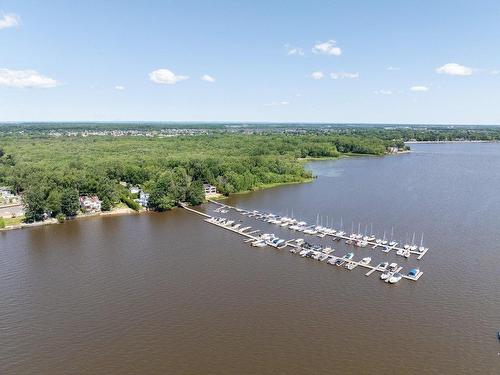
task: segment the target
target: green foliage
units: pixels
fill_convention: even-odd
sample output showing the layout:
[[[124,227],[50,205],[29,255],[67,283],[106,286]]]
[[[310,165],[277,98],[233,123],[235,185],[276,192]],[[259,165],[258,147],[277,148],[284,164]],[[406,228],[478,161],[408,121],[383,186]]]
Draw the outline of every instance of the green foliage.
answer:
[[[45,193],[41,186],[33,184],[35,185],[30,186],[28,190],[25,191],[23,199],[25,206],[25,220],[28,222],[38,221],[43,219],[43,216],[45,212],[45,203],[46,205],[45,197]]]
[[[110,199],[106,197],[102,200],[101,207],[101,211],[110,211],[112,207],[112,203]]]
[[[5,225],[5,221],[3,217],[0,217],[0,229],[1,229],[5,228],[6,224]]]
[[[130,208],[136,211],[138,211],[140,210],[140,206],[138,202],[135,201],[131,198],[127,196],[123,195],[122,195],[120,199],[124,203]]]
[[[187,190],[186,195],[186,199],[189,204],[194,205],[198,205],[204,202],[204,193],[203,184],[201,181],[197,180],[192,182]]]
[[[271,184],[298,182],[311,178],[311,173],[305,170],[298,158],[336,157],[344,153],[353,153],[383,155],[389,146],[402,146],[403,139],[415,134],[382,129],[339,129],[334,132],[326,132],[318,128],[292,134],[267,132],[253,134],[216,132],[197,136],[158,137],[64,136],[58,137],[50,136],[48,128],[33,125],[24,128],[25,132],[0,132],[1,150],[5,153],[0,158],[0,184],[12,187],[16,192],[24,194],[28,220],[39,220],[46,210],[56,216],[60,212],[67,216],[74,216],[79,210],[79,195],[97,195],[102,202],[102,211],[110,210],[115,203],[121,200],[134,209],[135,205],[119,182],[123,181],[133,185],[140,185],[143,190],[150,193],[149,208],[163,212],[183,202],[198,204],[204,200],[202,183],[209,183],[216,186],[219,192],[227,195],[235,192],[252,190]],[[89,126],[96,129],[116,128],[120,125]],[[67,130],[71,127],[59,125]]]
[[[56,218],[59,223],[63,223],[65,220],[65,215],[62,213],[58,213],[56,216]]]
[[[60,191],[55,189],[55,190],[50,191],[50,192],[46,200],[46,207],[48,212],[51,213],[51,216],[54,217],[61,213],[61,209],[62,209],[61,205],[62,195]]]
[[[61,197],[61,212],[67,217],[71,217],[75,216],[78,212],[80,207],[79,199],[79,195],[77,190],[73,188],[67,188],[62,191]]]

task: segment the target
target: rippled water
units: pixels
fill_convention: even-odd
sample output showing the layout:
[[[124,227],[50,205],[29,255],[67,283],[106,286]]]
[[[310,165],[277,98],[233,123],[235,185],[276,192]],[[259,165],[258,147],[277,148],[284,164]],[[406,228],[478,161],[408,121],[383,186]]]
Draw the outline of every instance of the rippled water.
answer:
[[[380,281],[375,274],[367,278],[359,268],[349,271],[292,255],[286,251],[251,248],[236,235],[203,222],[199,216],[178,209],[170,213],[84,219],[59,225],[0,233],[0,374],[46,374],[285,373],[292,374],[315,373],[470,373],[497,374],[500,368],[500,344],[495,336],[500,327],[500,193],[500,144],[452,144],[448,145],[414,145],[412,154],[385,157],[349,158],[310,164],[318,177],[313,183],[287,186],[232,197],[226,202],[242,207],[292,215],[314,223],[317,217],[339,225],[341,216],[345,229],[372,227],[377,234],[389,236],[393,227],[395,239],[401,240],[422,234],[430,252],[420,261],[368,249],[354,250],[357,258],[370,255],[374,260],[396,261],[406,268],[418,265],[424,273],[417,283],[404,280],[392,287]],[[232,214],[246,224],[293,239],[291,231]],[[337,255],[352,249],[324,238],[310,241],[335,245]],[[212,214],[214,206],[209,204],[199,208]]]

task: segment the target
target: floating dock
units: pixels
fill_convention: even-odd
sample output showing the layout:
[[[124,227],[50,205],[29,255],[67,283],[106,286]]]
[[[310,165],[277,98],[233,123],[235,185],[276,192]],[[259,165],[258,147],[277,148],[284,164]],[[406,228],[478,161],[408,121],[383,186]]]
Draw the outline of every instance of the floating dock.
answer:
[[[215,219],[215,218],[207,214],[191,208],[183,204],[182,207],[188,211],[204,217],[204,221],[218,227],[240,235],[247,238],[244,242],[248,243],[261,240],[262,238],[252,235],[260,231],[258,230],[246,233],[209,219]],[[357,261],[345,259],[345,263],[352,265],[348,270],[352,270],[357,267],[363,267],[370,270],[366,274],[367,277],[376,272],[386,272],[383,270],[379,269],[378,265],[374,266],[369,264],[363,263]],[[294,243],[295,239],[288,239],[280,246],[273,245],[266,240],[266,245],[279,249],[283,249],[287,247],[295,248],[297,251],[303,249],[301,245]],[[423,272],[419,271],[415,278],[407,275],[402,275],[403,278],[412,281],[417,281],[422,276]],[[342,257],[333,256],[328,254],[330,259],[342,259]],[[399,267],[397,271],[398,273],[403,267]],[[231,208],[230,206],[224,205],[225,206]],[[341,268],[346,268],[345,266]]]

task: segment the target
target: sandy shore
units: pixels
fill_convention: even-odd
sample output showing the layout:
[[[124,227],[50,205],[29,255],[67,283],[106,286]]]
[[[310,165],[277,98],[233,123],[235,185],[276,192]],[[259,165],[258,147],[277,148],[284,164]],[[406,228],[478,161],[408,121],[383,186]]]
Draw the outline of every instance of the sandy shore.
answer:
[[[135,214],[140,214],[148,211],[146,210],[142,210],[138,212],[131,209],[127,207],[125,208],[121,207],[121,208],[112,209],[111,211],[98,212],[90,213],[83,213],[79,214],[75,217],[67,220],[77,220],[85,218],[101,216],[113,216]],[[21,223],[19,224],[6,226],[5,228],[0,229],[0,231],[6,231],[10,230],[36,227],[40,226],[56,224],[60,224],[57,219],[51,218],[46,220],[32,223]]]

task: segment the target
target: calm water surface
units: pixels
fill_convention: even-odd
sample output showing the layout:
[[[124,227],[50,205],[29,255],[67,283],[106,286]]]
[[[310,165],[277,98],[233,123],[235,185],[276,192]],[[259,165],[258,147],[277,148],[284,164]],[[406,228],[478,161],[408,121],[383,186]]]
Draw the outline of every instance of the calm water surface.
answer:
[[[262,374],[403,373],[498,374],[500,370],[500,345],[495,334],[500,328],[500,144],[451,144],[447,145],[414,145],[412,154],[386,157],[351,158],[310,164],[318,179],[312,183],[286,186],[230,198],[228,204],[292,215],[315,223],[317,216],[339,225],[341,216],[346,229],[372,227],[377,234],[389,236],[393,227],[396,240],[410,239],[415,231],[418,243],[422,232],[431,251],[420,261],[368,249],[354,250],[356,258],[371,256],[374,262],[384,260],[397,262],[406,267],[419,266],[425,273],[417,283],[404,280],[392,287],[380,281],[376,274],[366,278],[362,269],[349,271],[268,248],[252,249],[238,236],[203,222],[200,217],[178,209],[170,213],[86,219],[52,226],[0,233],[0,374],[208,374],[243,373]],[[293,238],[292,232],[243,217],[233,216],[252,226]],[[333,244],[338,255],[350,248],[327,239],[311,239],[312,242]],[[199,209],[212,213],[214,206],[206,205]]]

